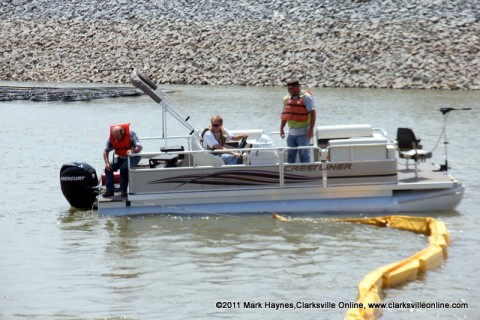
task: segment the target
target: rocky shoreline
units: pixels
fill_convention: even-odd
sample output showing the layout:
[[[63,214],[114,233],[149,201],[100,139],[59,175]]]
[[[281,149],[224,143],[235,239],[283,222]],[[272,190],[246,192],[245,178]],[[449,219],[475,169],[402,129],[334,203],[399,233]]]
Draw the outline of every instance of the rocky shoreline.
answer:
[[[254,1],[250,0],[172,1],[121,0],[113,2],[98,0],[72,0],[67,3],[57,0],[8,0],[0,8],[0,80],[75,82],[99,82],[122,83],[128,82],[128,73],[98,70],[136,66],[158,83],[166,83],[275,86],[282,85],[287,78],[298,77],[309,87],[342,87],[448,89],[480,90],[480,13],[477,0],[463,1],[422,1],[418,0],[376,1],[295,1]]]

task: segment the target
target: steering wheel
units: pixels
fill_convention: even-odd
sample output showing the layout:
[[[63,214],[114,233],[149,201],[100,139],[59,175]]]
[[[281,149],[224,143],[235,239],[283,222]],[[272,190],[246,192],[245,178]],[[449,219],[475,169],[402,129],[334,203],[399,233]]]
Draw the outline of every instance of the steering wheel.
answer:
[[[247,138],[245,137],[244,139],[243,137],[239,143],[239,149],[242,149],[246,147],[247,143]]]

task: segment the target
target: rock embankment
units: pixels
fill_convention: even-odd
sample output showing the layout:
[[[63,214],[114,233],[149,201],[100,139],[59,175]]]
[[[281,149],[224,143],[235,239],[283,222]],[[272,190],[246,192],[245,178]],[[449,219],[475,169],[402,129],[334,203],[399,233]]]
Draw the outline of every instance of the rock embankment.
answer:
[[[99,71],[103,69],[135,66],[159,83],[265,85],[282,85],[285,79],[295,76],[311,86],[387,88],[468,89],[480,89],[480,13],[477,0],[451,1],[394,0],[386,1],[239,0],[171,1],[124,0],[114,1],[92,0],[5,0],[0,8],[0,79],[99,82],[128,82],[127,73]]]

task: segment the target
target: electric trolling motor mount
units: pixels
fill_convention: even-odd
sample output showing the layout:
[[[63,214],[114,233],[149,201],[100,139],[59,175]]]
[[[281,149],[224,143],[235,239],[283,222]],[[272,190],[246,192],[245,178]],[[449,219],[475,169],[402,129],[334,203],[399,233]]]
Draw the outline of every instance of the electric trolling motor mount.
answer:
[[[472,110],[472,108],[454,108],[448,107],[444,107],[439,109],[442,114],[445,115],[449,112],[455,110]]]
[[[444,116],[444,124],[443,131],[444,135],[445,155],[445,163],[441,165],[440,164],[440,169],[437,171],[448,171],[449,167],[448,166],[447,147],[448,141],[447,142],[446,126],[448,114],[450,111],[471,110],[473,109],[471,108],[457,108],[447,107],[443,107],[439,109],[440,111]]]

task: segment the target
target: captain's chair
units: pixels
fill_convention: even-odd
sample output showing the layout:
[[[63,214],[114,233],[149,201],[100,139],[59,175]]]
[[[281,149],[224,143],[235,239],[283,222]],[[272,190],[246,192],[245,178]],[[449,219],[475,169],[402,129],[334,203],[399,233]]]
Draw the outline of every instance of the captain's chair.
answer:
[[[408,160],[413,159],[415,163],[415,172],[417,177],[417,161],[424,161],[427,159],[432,157],[432,153],[428,151],[422,149],[422,145],[420,143],[421,139],[418,139],[412,129],[408,128],[397,128],[397,135],[396,139],[399,152],[399,157],[407,160],[407,169],[408,167]]]
[[[216,167],[224,165],[224,163],[221,157],[214,155],[206,150],[201,146],[199,136],[196,132],[191,135],[191,151],[204,151],[202,152],[196,152],[192,154],[193,156],[194,162],[196,166],[212,166]]]

